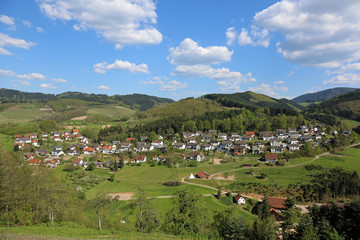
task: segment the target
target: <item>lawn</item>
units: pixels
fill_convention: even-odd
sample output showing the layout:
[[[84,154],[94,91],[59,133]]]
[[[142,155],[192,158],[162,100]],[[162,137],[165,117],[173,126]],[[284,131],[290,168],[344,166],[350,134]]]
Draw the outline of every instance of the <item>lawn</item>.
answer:
[[[106,116],[112,119],[120,119],[124,117],[131,117],[136,111],[129,108],[124,107],[120,106],[112,105],[106,105],[99,107],[91,108],[85,113],[88,115],[101,115]]]
[[[19,123],[28,122],[46,117],[51,115],[52,113],[48,111],[41,111],[39,107],[39,106],[32,104],[19,104],[14,106],[13,106],[1,112],[0,113],[0,123]]]

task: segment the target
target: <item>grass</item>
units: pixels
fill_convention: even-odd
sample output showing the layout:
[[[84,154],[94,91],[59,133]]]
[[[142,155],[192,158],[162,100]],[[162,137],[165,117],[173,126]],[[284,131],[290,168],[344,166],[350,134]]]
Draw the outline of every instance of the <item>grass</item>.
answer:
[[[342,151],[338,152],[338,154],[327,155],[320,158],[313,163],[316,164],[321,165],[328,168],[342,167],[344,170],[356,171],[360,172],[360,149],[358,148],[349,148],[349,149]]]
[[[34,104],[27,104],[23,103],[25,104],[18,104],[9,108],[4,111],[0,112],[0,124],[3,123],[21,123],[33,121],[39,119],[50,116],[51,112],[41,111],[39,106]]]
[[[360,122],[346,118],[342,117],[338,117],[338,118],[344,126],[345,126],[351,129],[355,128],[359,126],[360,126]]]
[[[102,115],[108,117],[112,119],[120,119],[124,117],[131,117],[136,111],[129,108],[124,107],[120,106],[112,105],[103,105],[105,106],[91,108],[85,113],[88,115]]]

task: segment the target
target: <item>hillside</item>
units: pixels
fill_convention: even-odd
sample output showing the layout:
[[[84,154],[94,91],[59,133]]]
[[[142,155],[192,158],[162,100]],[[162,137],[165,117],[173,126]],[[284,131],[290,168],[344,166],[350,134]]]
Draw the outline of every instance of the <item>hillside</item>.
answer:
[[[345,88],[339,87],[337,88],[327,89],[325,90],[313,93],[309,93],[301,95],[291,100],[292,101],[296,103],[315,102],[322,102],[328,100],[337,96],[351,92],[357,90],[356,88]]]
[[[254,109],[258,108],[265,107],[276,109],[281,109],[294,110],[299,111],[303,109],[303,107],[289,100],[285,99],[277,99],[261,94],[248,91],[247,92],[230,94],[207,94],[202,97],[213,100],[220,103],[221,105],[229,107],[242,107],[250,109]]]
[[[307,113],[314,114],[328,114],[346,118],[358,121],[360,121],[360,90],[356,90],[333,98],[323,102],[317,105],[311,105],[306,111]]]
[[[56,94],[31,93],[8,89],[3,89],[0,89],[0,123],[6,123],[10,122],[17,123],[45,119],[54,119],[60,122],[69,120],[78,117],[85,119],[91,117],[95,117],[107,121],[123,119],[131,116],[137,111],[144,111],[155,107],[164,106],[175,101],[171,99],[156,97],[142,94],[120,95],[109,96],[104,94],[90,94],[78,92],[67,92],[55,95]]]

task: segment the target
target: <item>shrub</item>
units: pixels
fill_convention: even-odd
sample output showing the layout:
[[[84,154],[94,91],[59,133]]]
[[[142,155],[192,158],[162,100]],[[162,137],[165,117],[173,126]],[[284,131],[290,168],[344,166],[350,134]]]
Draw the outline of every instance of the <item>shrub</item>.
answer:
[[[168,182],[164,182],[163,185],[166,186],[180,186],[181,183],[178,181],[170,181]]]
[[[64,169],[63,167],[63,171],[70,172],[74,172],[76,169],[76,167],[72,164],[65,164]]]

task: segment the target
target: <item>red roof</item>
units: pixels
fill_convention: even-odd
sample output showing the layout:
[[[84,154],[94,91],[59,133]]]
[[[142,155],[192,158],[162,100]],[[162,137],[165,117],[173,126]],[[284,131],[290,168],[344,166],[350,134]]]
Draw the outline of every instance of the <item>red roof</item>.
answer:
[[[25,137],[21,134],[17,134],[13,137],[16,138],[22,138]]]
[[[126,141],[132,141],[134,139],[132,138],[127,138]]]
[[[198,177],[203,178],[201,177],[206,177],[211,176],[209,174],[202,170],[196,174]]]
[[[73,164],[81,164],[79,163],[83,160],[79,158],[77,158],[73,160]]]
[[[86,147],[88,148],[84,148],[84,151],[92,152],[96,150],[94,148]]]
[[[245,134],[249,136],[254,136],[255,135],[254,131],[246,131],[246,133]]]
[[[136,155],[135,160],[139,160],[144,161],[146,157],[145,155]]]
[[[29,162],[29,164],[40,164],[41,160],[39,159],[30,159]]]
[[[79,130],[77,129],[73,129],[73,131],[72,129],[73,133],[79,133]]]
[[[284,206],[286,199],[284,198],[268,197],[268,200],[270,207],[277,209],[285,209],[286,207]]]
[[[265,159],[270,160],[278,160],[278,158],[279,158],[277,154],[266,153],[265,155]]]
[[[242,196],[239,194],[238,194],[234,197],[237,202]]]

